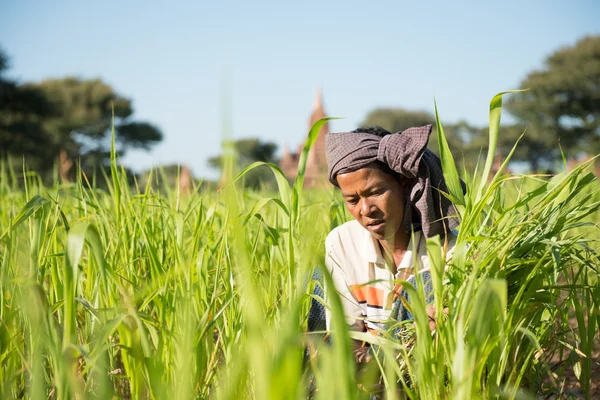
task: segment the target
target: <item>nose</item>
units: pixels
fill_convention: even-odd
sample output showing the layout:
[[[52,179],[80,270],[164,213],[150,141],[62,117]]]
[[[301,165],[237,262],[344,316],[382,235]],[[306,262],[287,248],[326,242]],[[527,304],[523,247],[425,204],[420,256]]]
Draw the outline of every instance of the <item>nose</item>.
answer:
[[[373,204],[369,199],[367,196],[367,198],[363,198],[361,201],[361,205],[360,212],[362,216],[368,216],[374,212],[375,208]]]

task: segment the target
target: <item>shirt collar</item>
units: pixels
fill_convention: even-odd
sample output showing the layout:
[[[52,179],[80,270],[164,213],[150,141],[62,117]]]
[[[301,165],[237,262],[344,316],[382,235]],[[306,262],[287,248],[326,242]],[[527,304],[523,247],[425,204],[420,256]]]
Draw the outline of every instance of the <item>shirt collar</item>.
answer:
[[[363,228],[363,238],[361,241],[363,245],[362,253],[364,254],[366,259],[369,263],[380,264],[381,266],[385,266],[385,261],[383,255],[381,254],[380,247],[377,240],[373,237],[367,229]]]
[[[363,232],[364,238],[360,241],[363,243],[362,254],[364,254],[367,261],[381,267],[385,267],[385,260],[381,252],[378,241],[373,237],[367,229],[363,228]],[[398,269],[401,269],[411,267],[413,262],[413,238],[411,237],[408,244],[407,249]],[[414,233],[414,240],[417,246],[417,252],[420,244],[421,233],[420,231]]]

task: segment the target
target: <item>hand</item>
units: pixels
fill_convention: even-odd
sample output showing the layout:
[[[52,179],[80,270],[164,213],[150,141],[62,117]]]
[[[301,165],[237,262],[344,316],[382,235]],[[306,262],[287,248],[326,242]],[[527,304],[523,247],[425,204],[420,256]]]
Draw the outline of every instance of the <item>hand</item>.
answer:
[[[354,354],[356,362],[360,364],[369,363],[372,359],[371,355],[369,351],[370,346],[363,346],[356,349],[355,348]]]
[[[429,320],[429,327],[431,331],[435,330],[436,328],[436,323],[435,319],[436,311],[435,306],[431,305],[429,306],[428,306],[426,310]],[[449,307],[448,309],[447,307],[443,309],[443,314],[447,316],[449,312]]]

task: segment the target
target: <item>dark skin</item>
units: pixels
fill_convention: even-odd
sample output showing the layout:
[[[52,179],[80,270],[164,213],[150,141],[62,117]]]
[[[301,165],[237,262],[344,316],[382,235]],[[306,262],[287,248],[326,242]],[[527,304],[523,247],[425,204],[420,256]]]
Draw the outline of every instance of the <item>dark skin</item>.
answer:
[[[388,265],[395,275],[396,267],[402,259],[406,251],[411,236],[403,229],[402,224],[404,213],[406,187],[393,176],[385,171],[377,164],[373,163],[356,171],[337,175],[337,181],[349,212],[378,241],[384,254],[389,261]]]
[[[410,239],[410,234],[403,229],[403,221],[406,193],[406,184],[401,182],[393,175],[388,172],[378,163],[374,163],[352,172],[337,175],[337,180],[349,212],[377,241],[392,273],[396,274],[397,268],[404,256]],[[436,310],[431,306],[427,308],[427,313],[430,318],[429,325],[431,330],[435,329],[435,322],[433,318]],[[367,348],[360,346],[356,351],[357,362],[368,362],[362,349]],[[404,280],[409,276],[410,272],[405,272],[398,278]],[[355,330],[358,326],[364,327],[362,320],[352,326]]]

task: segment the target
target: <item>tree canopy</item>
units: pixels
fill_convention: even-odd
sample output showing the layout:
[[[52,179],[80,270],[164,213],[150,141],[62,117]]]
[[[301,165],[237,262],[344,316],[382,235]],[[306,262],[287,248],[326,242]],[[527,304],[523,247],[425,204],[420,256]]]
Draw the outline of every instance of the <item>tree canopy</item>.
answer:
[[[69,78],[45,80],[39,83],[24,86],[39,91],[51,102],[55,112],[52,118],[45,118],[43,123],[44,131],[57,146],[66,150],[70,157],[80,157],[86,166],[104,165],[109,158],[110,148],[110,137],[114,111],[114,124],[117,150],[122,156],[128,149],[135,148],[148,149],[162,139],[162,132],[150,123],[131,120],[133,109],[131,100],[116,93],[112,87],[99,79],[83,80],[78,78],[68,77]]]
[[[111,127],[115,124],[117,152],[122,155],[132,148],[149,149],[163,139],[160,129],[148,122],[135,120],[132,100],[123,95],[101,79],[85,79],[69,77],[32,83],[20,83],[5,77],[10,61],[0,48],[0,158],[21,161],[24,157],[29,167],[39,172],[50,171],[61,155],[59,165],[71,165],[79,160],[82,168],[88,171],[106,164],[109,158]],[[527,74],[519,86],[527,91],[511,95],[505,103],[506,109],[516,118],[516,124],[502,126],[498,145],[504,156],[526,128],[526,132],[512,160],[528,162],[533,169],[550,168],[560,159],[561,148],[569,158],[600,153],[600,35],[584,37],[574,44],[557,50],[547,57],[542,67]],[[361,126],[380,126],[392,132],[402,131],[410,127],[433,124],[435,128],[428,145],[434,152],[438,151],[435,119],[431,112],[401,108],[377,108],[367,115]],[[474,126],[464,121],[454,123],[443,123],[445,133],[456,160],[464,160],[469,168],[474,164],[487,145],[487,127]],[[238,167],[242,168],[255,161],[275,162],[276,145],[253,138],[237,140],[234,144],[238,154]],[[257,169],[246,176],[246,184],[252,188],[271,181],[272,176],[267,170]],[[215,168],[222,168],[222,158],[218,156],[210,159],[208,164]]]
[[[575,45],[558,49],[546,58],[544,66],[527,74],[519,86],[526,91],[510,95],[505,103],[507,110],[517,119],[515,124],[502,126],[498,143],[500,152],[506,155],[521,134],[525,131],[512,160],[526,162],[534,170],[553,168],[554,164],[561,159],[561,148],[569,158],[577,158],[585,154],[600,154],[600,36],[589,36],[579,40]],[[487,127],[476,127],[464,122],[453,124],[443,124],[447,139],[456,159],[464,158],[468,165],[473,165],[487,145]],[[379,108],[369,113],[362,125],[367,126],[377,125],[394,132],[404,130],[409,127],[435,123],[435,117],[426,111],[412,111],[400,108]],[[437,137],[433,133],[428,146],[437,153]]]
[[[421,126],[429,124],[435,124],[435,119],[433,115],[428,112],[419,110],[415,111],[409,110],[402,108],[376,108],[367,115],[365,119],[360,125],[364,127],[369,126],[379,126],[391,132],[396,132],[405,130],[411,127]]]
[[[520,84],[520,88],[529,90],[512,96],[507,103],[507,108],[527,130],[523,144],[529,151],[527,158],[535,169],[541,165],[551,163],[560,157],[560,146],[571,157],[575,157],[582,152],[595,154],[600,152],[600,36],[588,36],[578,41],[575,45],[562,48],[549,55],[545,61],[543,68],[530,72]]]
[[[237,167],[242,169],[257,161],[272,163],[278,162],[275,155],[277,148],[276,144],[269,142],[264,142],[257,138],[248,138],[234,141],[232,146],[235,148],[237,157]],[[244,180],[246,187],[259,188],[263,185],[270,185],[273,181],[273,174],[265,168],[257,168],[246,174]],[[211,167],[222,170],[224,165],[224,159],[222,155],[212,157],[207,161]]]
[[[52,117],[54,113],[53,107],[44,95],[36,88],[23,86],[3,76],[8,67],[8,59],[0,48],[0,156],[12,155],[21,157],[25,156],[35,162],[35,167],[45,163],[52,162],[52,156],[48,156],[48,150],[53,144],[50,138],[44,134],[42,124],[44,119]]]
[[[132,118],[134,110],[131,100],[119,94],[108,84],[99,79],[83,79],[72,77],[45,80],[41,82],[20,84],[3,78],[0,74],[0,146],[5,156],[21,158],[25,156],[31,168],[41,171],[50,169],[62,150],[70,159],[81,160],[81,165],[84,170],[106,165],[110,154],[110,135],[113,122],[116,134],[117,150],[122,156],[128,149],[136,148],[148,149],[162,140],[162,132],[149,122],[137,121]],[[7,57],[0,52],[0,67],[7,69]]]
[[[436,122],[434,115],[428,112],[420,110],[410,110],[403,108],[377,108],[369,113],[365,119],[361,124],[362,127],[373,126],[379,126],[391,132],[398,132],[403,131],[411,127],[423,126],[429,124],[433,125],[433,130],[427,147],[438,155],[439,149],[437,137]],[[480,152],[487,141],[482,140],[484,133],[482,129],[471,125],[465,121],[461,121],[453,124],[443,124],[444,132],[454,156],[456,160],[464,160],[469,167],[475,163]]]

